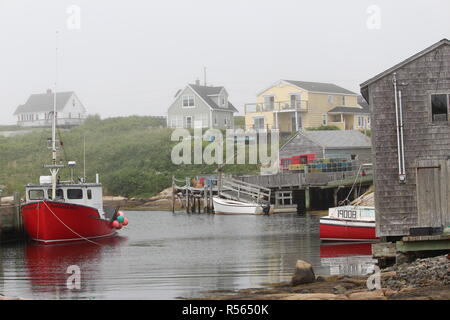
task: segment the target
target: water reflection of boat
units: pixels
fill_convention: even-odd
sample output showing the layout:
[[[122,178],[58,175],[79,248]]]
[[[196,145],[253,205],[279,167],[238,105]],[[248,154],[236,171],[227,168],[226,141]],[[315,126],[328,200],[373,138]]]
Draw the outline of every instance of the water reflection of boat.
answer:
[[[119,236],[110,238],[99,239],[95,242],[99,245],[87,242],[67,243],[55,244],[50,246],[36,243],[30,243],[25,250],[25,265],[32,288],[31,290],[44,292],[61,291],[66,290],[66,281],[70,275],[67,271],[69,266],[75,265],[79,267],[82,273],[83,284],[89,283],[90,279],[95,276],[95,270],[99,265],[103,253],[126,242],[128,238]]]
[[[330,275],[363,275],[367,274],[369,270],[375,264],[376,260],[372,258],[371,243],[332,243],[330,244],[321,244],[320,249],[321,265],[329,269]]]
[[[371,247],[372,243],[330,243],[328,244],[322,244],[320,247],[320,257],[337,257],[342,256],[363,255],[372,255]]]

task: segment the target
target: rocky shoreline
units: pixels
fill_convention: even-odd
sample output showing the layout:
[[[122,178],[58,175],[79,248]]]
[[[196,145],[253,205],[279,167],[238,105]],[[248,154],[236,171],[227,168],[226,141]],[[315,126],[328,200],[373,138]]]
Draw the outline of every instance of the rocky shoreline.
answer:
[[[215,291],[203,292],[207,296],[195,299],[204,300],[411,300],[450,300],[450,260],[449,255],[417,260],[411,263],[398,265],[382,270],[380,274],[380,280],[381,288],[373,290],[368,289],[368,281],[372,282],[373,276],[350,277],[346,276],[316,277],[312,281],[308,280],[314,272],[302,261],[297,264],[296,272],[293,277],[291,282],[287,282],[272,284],[264,284],[264,288],[245,289],[236,291]]]
[[[103,197],[103,201],[105,206],[112,207],[119,207],[123,210],[138,211],[172,211],[172,189],[171,187],[162,191],[158,194],[152,197],[148,198],[129,198],[117,196],[107,196]],[[175,204],[175,210],[182,210],[182,205],[179,199],[176,199]]]

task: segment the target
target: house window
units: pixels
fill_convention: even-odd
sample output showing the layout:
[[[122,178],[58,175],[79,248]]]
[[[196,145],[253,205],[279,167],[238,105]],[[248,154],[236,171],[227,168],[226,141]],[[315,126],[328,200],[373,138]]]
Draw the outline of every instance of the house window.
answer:
[[[450,94],[432,94],[431,97],[432,120],[432,122],[448,121],[448,116],[449,100]]]
[[[328,98],[328,102],[329,104],[333,104],[333,100],[334,100],[332,95],[329,95]]]
[[[358,127],[364,127],[364,118],[362,116],[358,116]]]
[[[345,96],[342,96],[342,106],[345,106]]]
[[[323,114],[322,119],[322,125],[327,125],[327,120],[328,122],[327,115],[328,114]]]
[[[186,95],[182,97],[182,105],[185,109],[186,108],[194,107],[194,96],[188,95]]]
[[[221,106],[224,107],[226,106],[226,101],[224,97],[221,97]]]
[[[265,96],[264,99],[264,110],[270,111],[273,110],[274,106],[274,96]]]

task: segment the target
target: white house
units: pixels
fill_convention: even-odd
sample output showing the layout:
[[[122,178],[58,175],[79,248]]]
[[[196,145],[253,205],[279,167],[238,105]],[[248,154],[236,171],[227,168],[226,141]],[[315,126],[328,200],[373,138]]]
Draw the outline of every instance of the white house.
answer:
[[[24,105],[18,106],[14,114],[17,118],[17,125],[25,127],[49,127],[52,125],[54,102],[54,94],[51,90],[47,90],[47,92],[42,94],[32,94]],[[80,125],[85,119],[87,115],[85,108],[75,93],[74,91],[69,92],[60,92],[56,93],[57,126],[65,127]]]

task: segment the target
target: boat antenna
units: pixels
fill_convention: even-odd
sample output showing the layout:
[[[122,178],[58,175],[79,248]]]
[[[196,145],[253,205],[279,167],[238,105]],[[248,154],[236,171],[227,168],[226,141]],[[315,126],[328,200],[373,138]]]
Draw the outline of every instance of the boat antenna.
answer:
[[[86,136],[84,133],[83,153],[83,167],[84,165],[83,172],[83,183],[86,183]]]

